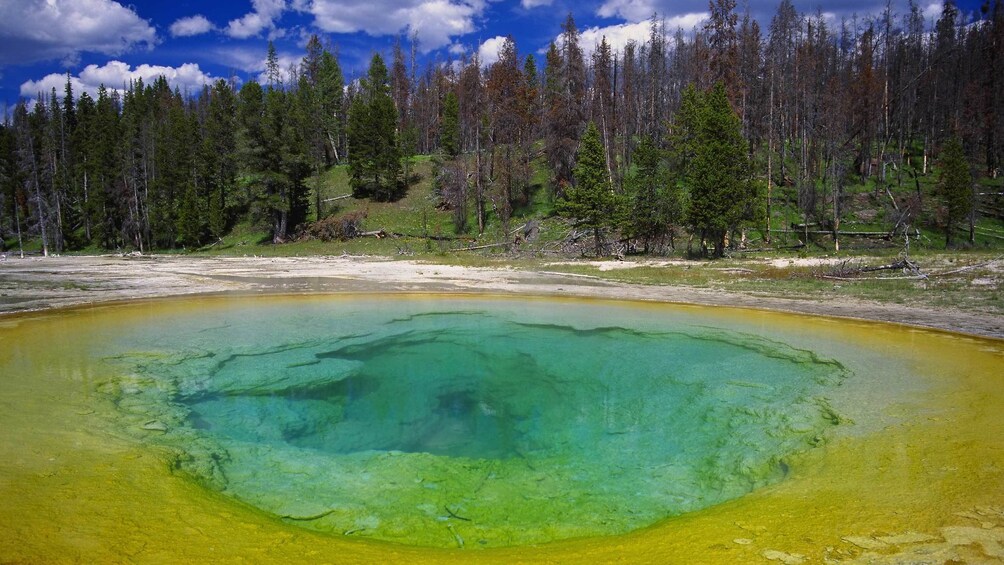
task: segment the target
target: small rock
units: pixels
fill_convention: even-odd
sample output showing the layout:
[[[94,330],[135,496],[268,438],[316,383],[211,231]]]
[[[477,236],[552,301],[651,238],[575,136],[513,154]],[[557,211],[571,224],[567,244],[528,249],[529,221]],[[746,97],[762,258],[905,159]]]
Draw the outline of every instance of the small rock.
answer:
[[[887,544],[872,537],[862,536],[847,536],[842,538],[843,541],[850,543],[860,548],[868,550],[880,550],[887,547]]]
[[[805,562],[805,557],[800,554],[791,554],[775,550],[766,550],[761,554],[765,558],[772,561],[779,561],[787,565],[799,565]]]
[[[166,432],[168,429],[167,425],[162,422],[158,420],[154,420],[145,423],[141,426],[143,430]]]
[[[749,545],[753,543],[753,540],[745,538],[738,538],[733,540],[734,543],[741,545]]]
[[[946,527],[941,529],[942,534],[948,543],[955,546],[962,546],[975,544],[979,545],[985,555],[994,558],[1004,558],[1004,528],[995,528],[990,530],[968,527]]]
[[[884,543],[892,545],[897,545],[921,543],[934,541],[938,538],[929,535],[915,532],[907,532],[902,534],[887,536],[882,536],[874,538]]]

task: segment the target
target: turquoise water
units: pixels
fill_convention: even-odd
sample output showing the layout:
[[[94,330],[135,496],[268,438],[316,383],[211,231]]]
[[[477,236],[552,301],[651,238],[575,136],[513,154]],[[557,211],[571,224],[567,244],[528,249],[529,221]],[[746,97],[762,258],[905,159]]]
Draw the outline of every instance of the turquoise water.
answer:
[[[315,299],[251,302],[140,323],[122,336],[123,348],[109,357],[122,374],[101,387],[117,404],[123,430],[142,430],[138,437],[166,451],[171,465],[184,475],[299,526],[327,532],[430,546],[495,547],[626,532],[737,497],[785,478],[789,456],[825,441],[826,430],[841,423],[826,401],[827,393],[847,376],[842,364],[809,351],[684,316],[653,316],[638,308],[568,302],[449,299]]]

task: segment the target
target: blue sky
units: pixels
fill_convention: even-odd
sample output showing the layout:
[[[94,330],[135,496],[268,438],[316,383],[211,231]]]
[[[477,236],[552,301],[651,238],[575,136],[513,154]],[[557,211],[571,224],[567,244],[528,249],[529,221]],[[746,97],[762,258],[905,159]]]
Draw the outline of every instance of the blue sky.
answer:
[[[314,32],[338,50],[343,69],[349,78],[362,74],[373,51],[387,53],[397,35],[418,36],[421,57],[445,60],[463,53],[481,52],[483,59],[492,60],[502,37],[513,34],[521,54],[541,52],[558,33],[567,13],[573,13],[587,48],[605,35],[616,49],[630,39],[644,39],[652,13],[665,17],[671,27],[690,29],[699,24],[709,8],[706,0],[249,0],[234,1],[72,0],[0,0],[0,103],[13,104],[56,86],[60,96],[69,71],[76,91],[95,92],[100,83],[114,89],[137,77],[147,79],[162,74],[183,91],[196,92],[204,82],[235,75],[242,80],[255,79],[263,70],[267,41],[273,39],[284,66],[301,58],[306,40]],[[859,22],[882,11],[885,0],[853,0],[844,2],[794,0],[795,7],[803,13],[825,12],[836,24],[857,14]],[[741,12],[745,5],[766,28],[780,0],[749,0],[739,3]],[[940,0],[915,0],[932,20],[940,14]],[[978,10],[979,0],[963,0],[959,6],[968,13]],[[892,1],[899,14],[906,13],[906,0]]]

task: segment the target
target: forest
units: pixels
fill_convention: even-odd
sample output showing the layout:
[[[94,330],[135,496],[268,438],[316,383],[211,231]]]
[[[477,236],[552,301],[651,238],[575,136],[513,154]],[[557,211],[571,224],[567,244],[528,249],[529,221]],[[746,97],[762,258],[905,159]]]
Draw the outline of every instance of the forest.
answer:
[[[95,94],[51,91],[17,103],[0,127],[0,238],[5,250],[36,242],[41,254],[106,250],[195,250],[219,240],[241,223],[257,226],[277,245],[300,237],[338,208],[322,205],[323,172],[346,166],[352,198],[384,202],[403,198],[416,179],[414,155],[429,155],[439,208],[450,212],[453,234],[482,235],[491,223],[503,234],[513,233],[513,219],[543,194],[547,216],[560,219],[587,242],[583,252],[600,256],[614,252],[613,244],[640,253],[662,253],[685,239],[691,253],[718,256],[786,229],[826,234],[837,250],[854,186],[885,208],[883,232],[908,236],[921,227],[941,234],[948,248],[974,244],[982,215],[1000,219],[1001,171],[1004,147],[1004,4],[996,0],[970,19],[948,0],[934,26],[926,26],[920,7],[912,3],[903,15],[888,8],[879,16],[834,23],[821,14],[800,14],[789,0],[782,0],[765,30],[733,0],[711,0],[707,23],[695,30],[670,30],[653,15],[648,39],[615,50],[605,41],[586,47],[571,15],[540,61],[507,38],[491,65],[474,55],[419,65],[415,47],[399,38],[386,59],[374,53],[366,76],[345,78],[334,47],[313,35],[299,64],[282,69],[270,42],[261,81],[220,80],[194,93],[172,90],[166,79],[103,87]]]

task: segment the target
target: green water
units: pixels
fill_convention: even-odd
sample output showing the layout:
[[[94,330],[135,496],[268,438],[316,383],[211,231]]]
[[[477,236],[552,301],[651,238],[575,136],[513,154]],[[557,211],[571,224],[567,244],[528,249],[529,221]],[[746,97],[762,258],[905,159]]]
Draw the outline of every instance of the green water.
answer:
[[[495,547],[626,532],[737,497],[785,478],[788,456],[824,442],[826,430],[840,422],[826,402],[827,392],[846,377],[844,366],[812,352],[683,316],[660,318],[632,308],[558,302],[517,302],[484,300],[316,300],[237,305],[137,324],[120,338],[121,350],[108,357],[122,373],[101,387],[117,405],[122,429],[143,431],[137,437],[166,451],[175,470],[293,524],[326,532],[431,546]]]

